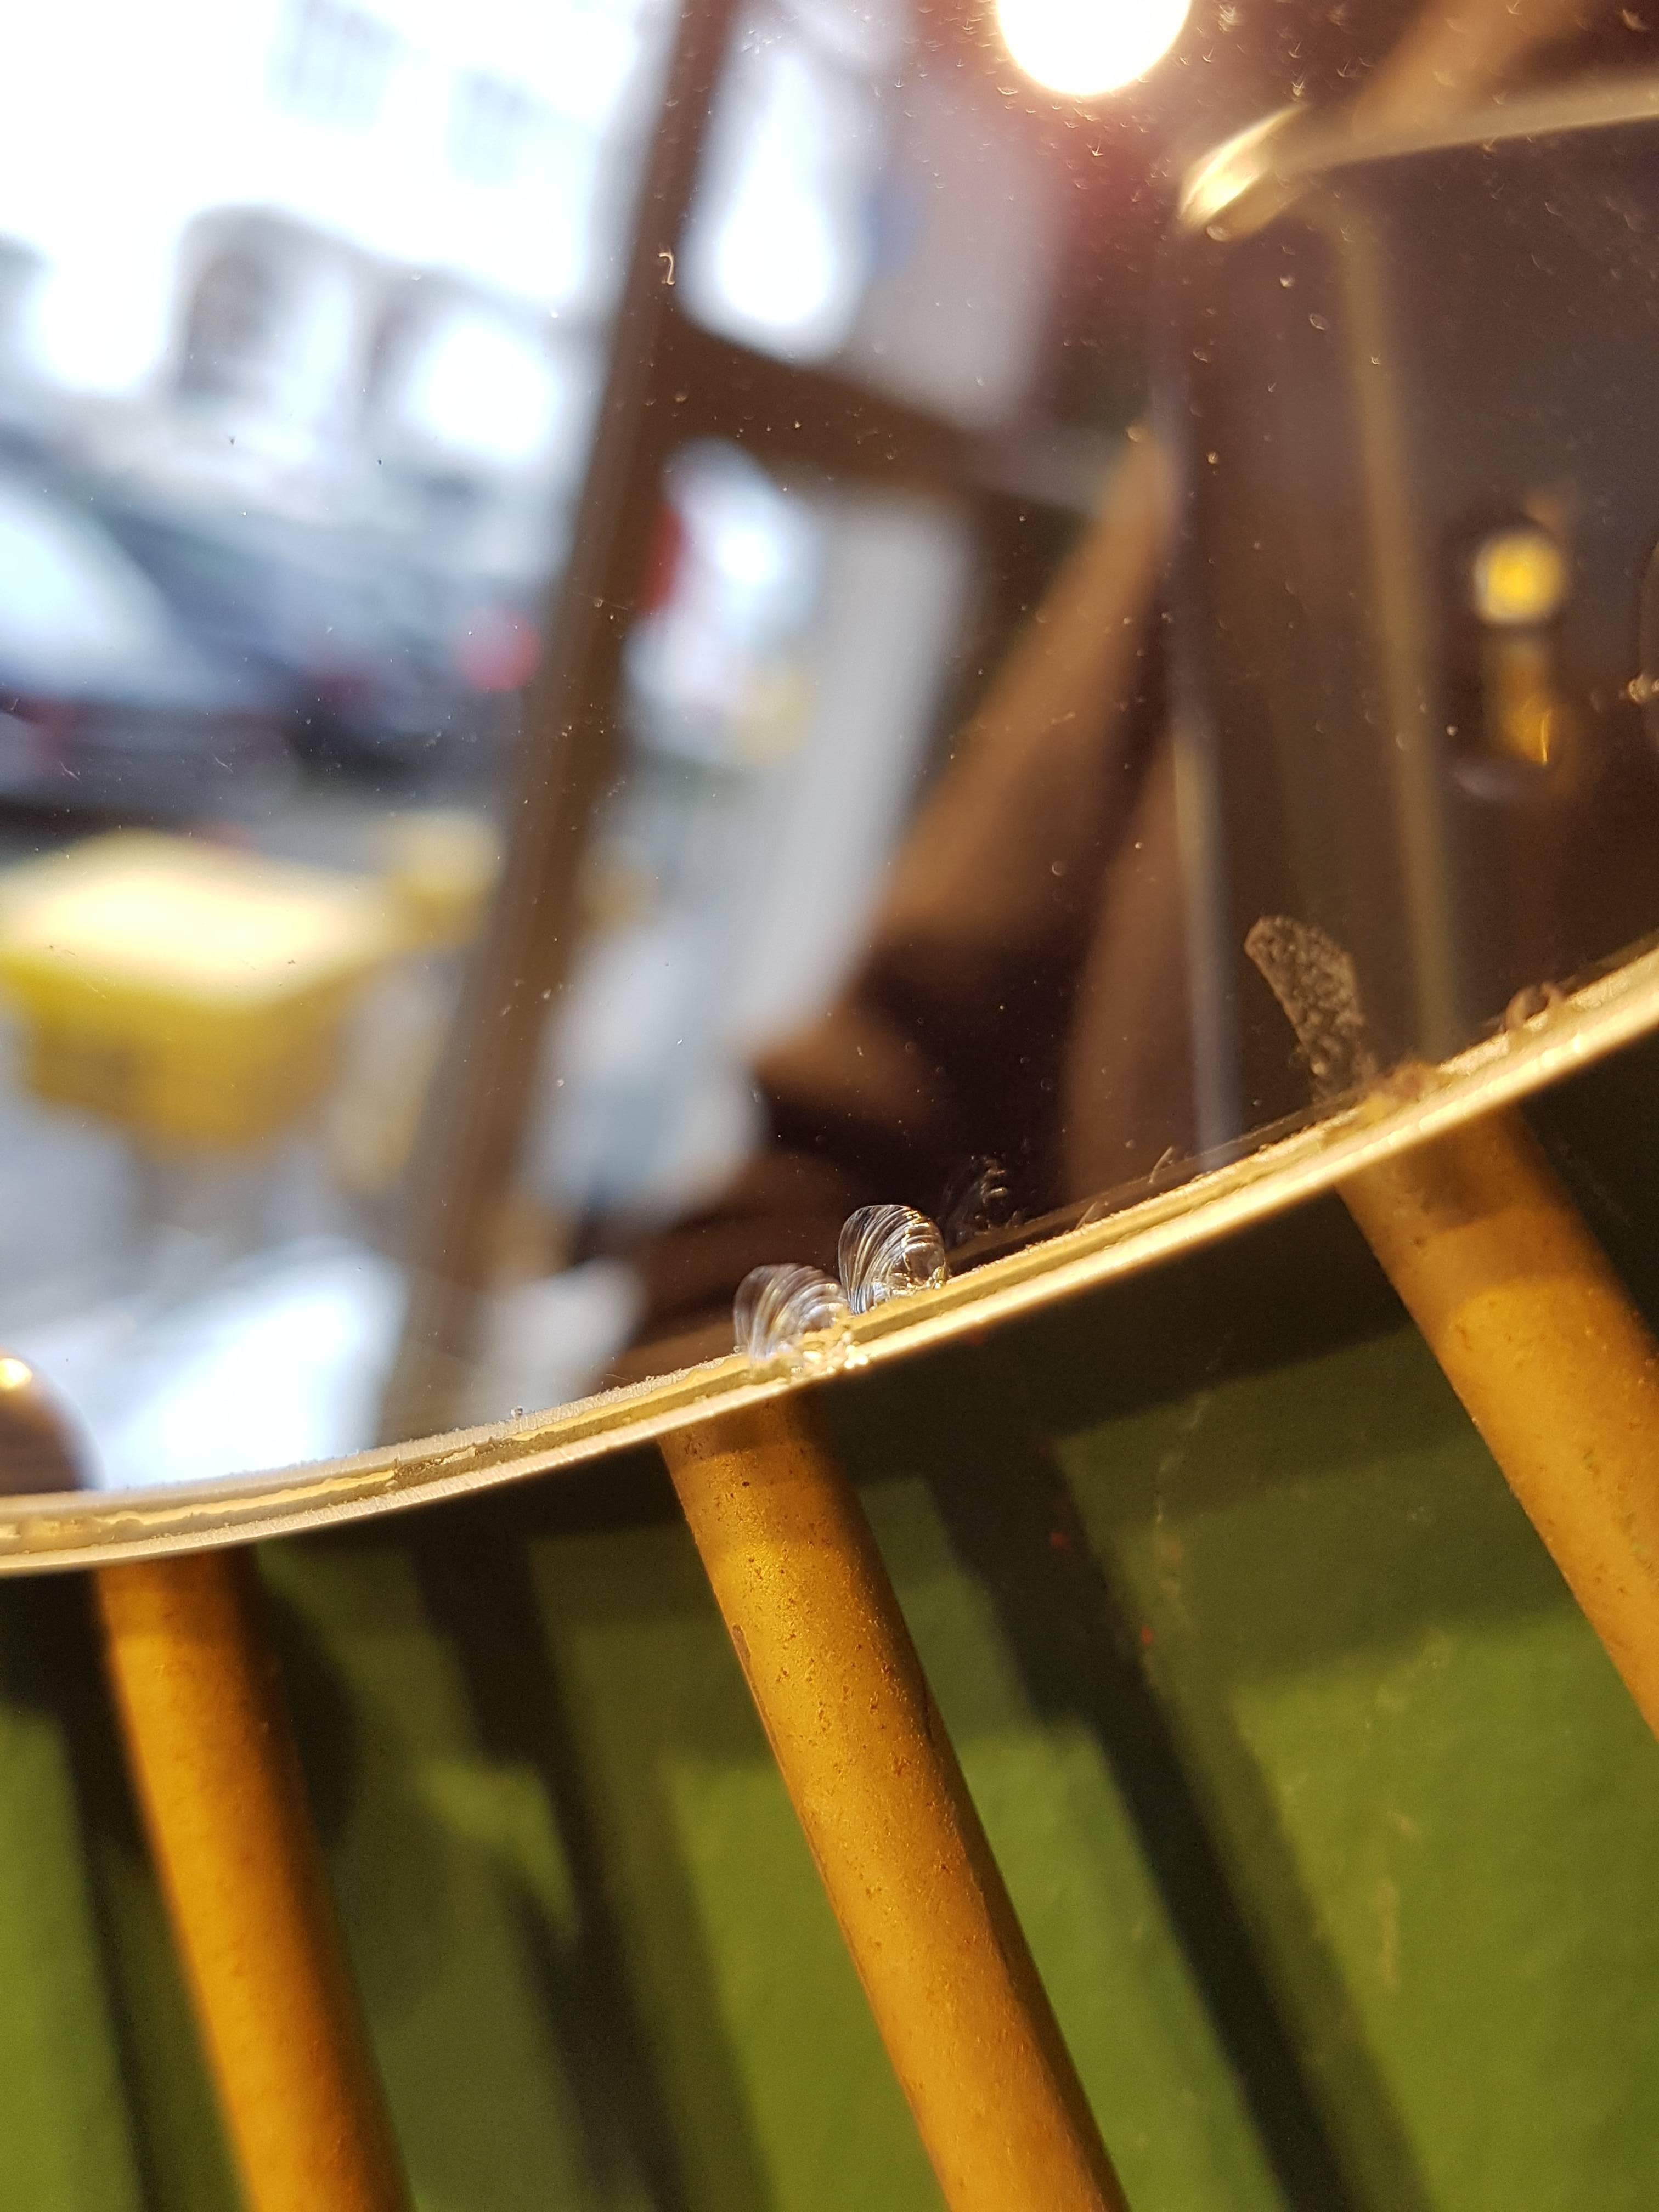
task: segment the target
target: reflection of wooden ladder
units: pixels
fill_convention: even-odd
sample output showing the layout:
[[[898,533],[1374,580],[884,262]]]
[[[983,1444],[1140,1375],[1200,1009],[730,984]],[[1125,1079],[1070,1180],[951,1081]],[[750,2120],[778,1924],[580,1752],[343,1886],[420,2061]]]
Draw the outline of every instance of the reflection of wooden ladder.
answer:
[[[508,1223],[524,1211],[516,1184],[543,1053],[543,1028],[571,972],[584,854],[602,798],[623,766],[617,732],[623,652],[650,568],[665,468],[694,441],[727,441],[769,471],[842,488],[927,494],[967,512],[1007,563],[1010,602],[1037,582],[1058,538],[1098,489],[1087,470],[1033,469],[984,451],[965,430],[829,371],[805,368],[713,332],[683,312],[674,277],[703,143],[726,64],[735,10],[727,0],[685,8],[641,189],[598,415],[567,560],[551,599],[544,659],[527,694],[503,819],[512,826],[501,887],[435,1083],[408,1191],[410,1298],[380,1424],[383,1441],[402,1441],[466,1421],[465,1376]],[[975,652],[994,664],[1002,635],[1024,611],[1009,603],[977,627]]]

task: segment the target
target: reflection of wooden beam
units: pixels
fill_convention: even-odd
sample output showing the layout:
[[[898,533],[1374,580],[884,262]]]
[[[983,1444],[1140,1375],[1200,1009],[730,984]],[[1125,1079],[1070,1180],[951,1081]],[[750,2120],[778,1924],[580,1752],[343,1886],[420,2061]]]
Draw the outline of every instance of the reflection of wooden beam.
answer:
[[[1427,1144],[1386,1158],[1340,1186],[1348,1206],[1653,1730],[1659,1735],[1659,1347],[1515,1109],[1504,1109]]]
[[[865,1516],[799,1396],[724,1417],[665,1438],[662,1447],[698,1549],[823,1881],[951,2212],[1122,2212],[1123,2198],[963,1778]]]
[[[435,1085],[411,1176],[410,1298],[398,1356],[382,1413],[382,1433],[390,1442],[452,1426],[458,1415],[480,1294],[487,1285],[514,1186],[548,1005],[569,969],[580,854],[612,760],[611,719],[628,603],[643,571],[663,459],[683,434],[672,407],[652,405],[657,350],[674,301],[669,279],[727,40],[732,0],[702,0],[683,12],[641,195],[602,399],[568,561],[556,592],[543,669],[528,694],[506,816],[507,847],[504,872],[445,1065]]]
[[[128,1758],[252,2212],[406,2212],[410,2199],[331,1903],[273,1652],[258,1609],[248,1554],[210,1553],[104,1569],[94,1578]]]
[[[676,316],[663,331],[660,374],[655,379],[653,404],[672,410],[678,436],[729,438],[769,470],[855,486],[930,495],[958,503],[988,495],[1067,516],[1093,515],[1122,451],[1122,431],[1079,429],[1040,417],[986,434],[968,431],[852,380],[846,371],[807,368],[762,355]]]
[[[971,477],[975,446],[964,433],[902,403],[849,383],[848,377],[769,357],[676,316],[664,331],[659,374],[653,380],[653,404],[673,413],[676,439],[707,436],[730,439],[769,468],[786,471],[793,467],[841,482],[951,494]]]

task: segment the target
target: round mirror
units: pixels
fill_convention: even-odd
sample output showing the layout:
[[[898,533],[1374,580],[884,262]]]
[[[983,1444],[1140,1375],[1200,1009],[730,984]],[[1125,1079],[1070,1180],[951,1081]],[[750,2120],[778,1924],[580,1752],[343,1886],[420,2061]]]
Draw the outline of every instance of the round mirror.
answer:
[[[1238,1225],[1659,1025],[1654,548],[1659,538],[1659,52],[1632,14],[1567,34],[1505,10],[1167,9],[1114,43],[1101,10],[603,0],[437,15],[387,0],[289,0],[204,27],[194,9],[98,13],[103,93],[89,97],[79,19],[13,25],[0,237],[0,1402],[28,1406],[0,1510],[0,1565],[33,1565],[346,1516],[552,1468],[739,1401],[897,1356]],[[35,1474],[46,1393],[86,1486],[49,1494]]]

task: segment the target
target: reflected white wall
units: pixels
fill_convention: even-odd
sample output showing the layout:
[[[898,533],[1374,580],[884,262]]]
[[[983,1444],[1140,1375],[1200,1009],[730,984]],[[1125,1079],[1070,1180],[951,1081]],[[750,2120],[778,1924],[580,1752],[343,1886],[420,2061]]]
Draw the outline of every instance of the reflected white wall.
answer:
[[[635,120],[668,22],[662,0],[471,0],[462,8],[430,0],[157,0],[138,10],[114,0],[61,0],[54,8],[10,11],[0,36],[8,112],[0,141],[0,234],[38,250],[49,265],[34,301],[33,335],[39,365],[52,379],[87,392],[131,393],[166,362],[179,246],[193,220],[213,208],[255,207],[283,212],[380,256],[450,273],[561,315],[602,313],[615,283],[616,243],[602,216],[613,137]],[[520,118],[512,158],[482,165],[469,151],[466,105],[495,87],[497,115]],[[319,73],[367,52],[361,94],[323,96]],[[307,40],[324,51],[309,70],[297,58]]]

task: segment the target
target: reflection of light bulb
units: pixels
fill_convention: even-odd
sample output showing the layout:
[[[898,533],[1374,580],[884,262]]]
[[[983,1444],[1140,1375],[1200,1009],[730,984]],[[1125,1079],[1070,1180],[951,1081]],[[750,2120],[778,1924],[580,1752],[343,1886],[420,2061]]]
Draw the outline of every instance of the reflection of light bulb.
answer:
[[[1146,75],[1172,46],[1190,13],[1191,0],[997,0],[998,25],[1012,58],[1027,75],[1053,91],[1083,99],[1115,90]]]
[[[1517,525],[1494,532],[1478,549],[1473,568],[1473,599],[1477,617],[1489,625],[1511,627],[1534,627],[1555,617],[1567,595],[1568,573],[1564,550],[1547,532],[1534,526]]]

